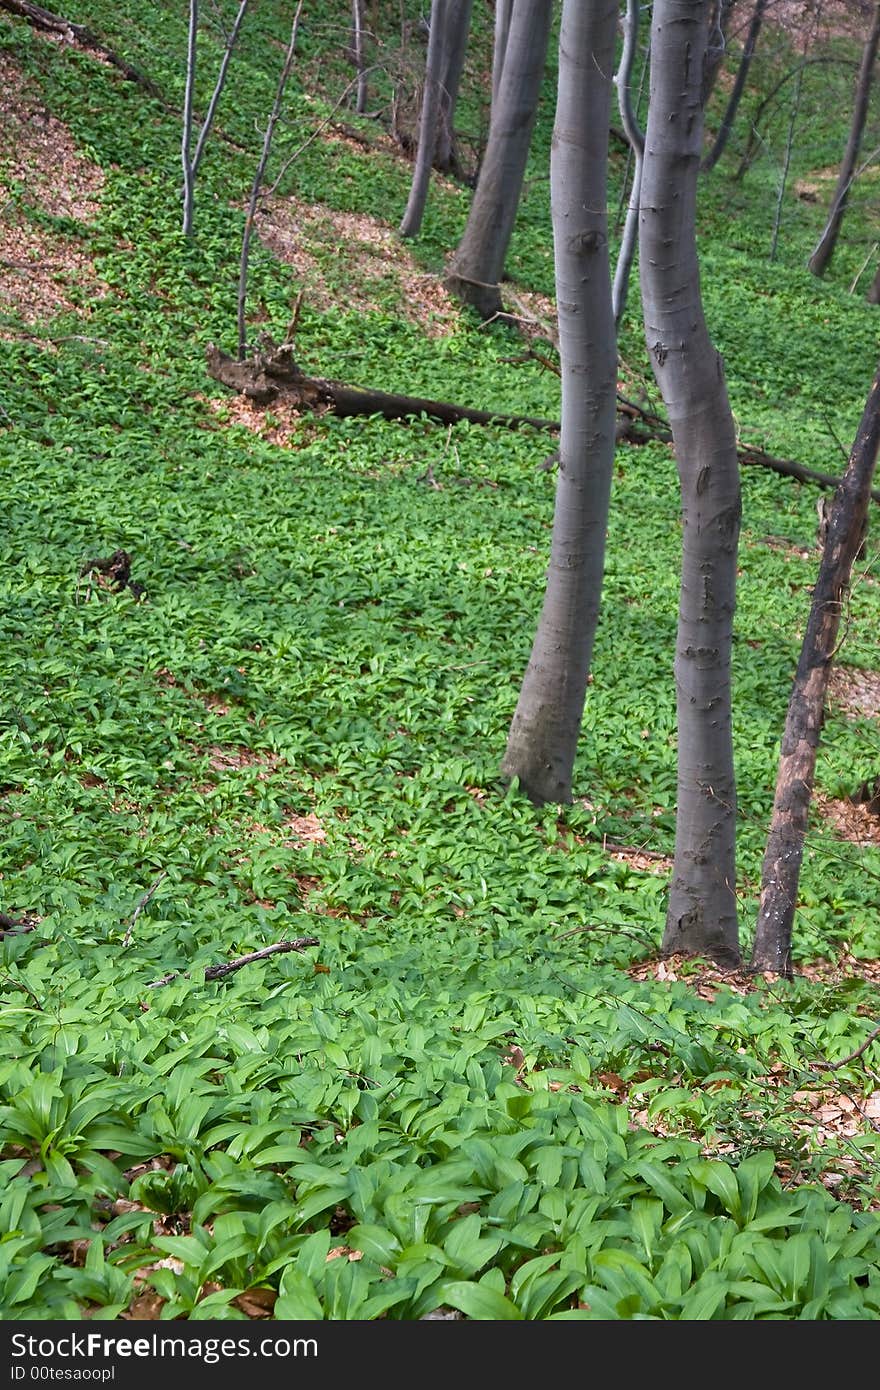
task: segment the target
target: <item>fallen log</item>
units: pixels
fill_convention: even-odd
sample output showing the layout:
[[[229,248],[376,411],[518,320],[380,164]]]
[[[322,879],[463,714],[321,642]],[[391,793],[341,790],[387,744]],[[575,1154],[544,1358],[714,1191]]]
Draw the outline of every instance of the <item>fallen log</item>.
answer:
[[[164,103],[160,90],[150,79],[123,59],[113,50],[107,46],[87,27],[69,20],[27,0],[0,0],[0,9],[23,19],[32,27],[92,52],[122,73],[126,79],[135,83]]]
[[[228,388],[242,394],[259,406],[268,406],[279,399],[302,410],[322,410],[344,417],[378,415],[390,420],[425,417],[450,426],[462,422],[513,428],[529,427],[542,432],[559,433],[560,422],[543,418],[480,410],[447,402],[390,393],[349,385],[330,379],[310,377],[297,365],[290,343],[278,345],[268,342],[250,359],[240,362],[211,343],[205,351],[208,375]],[[640,445],[655,442],[672,443],[671,428],[661,416],[617,393],[617,441]],[[831,490],[837,488],[841,478],[810,468],[794,460],[775,457],[755,446],[737,445],[740,465],[765,467],[781,475]],[[558,459],[552,454],[541,467],[551,468]],[[880,503],[880,490],[871,490],[871,500]]]
[[[224,385],[243,394],[257,405],[269,405],[280,397],[295,407],[305,409],[325,409],[341,417],[379,415],[390,420],[424,416],[450,426],[464,421],[482,425],[499,425],[512,428],[527,426],[543,431],[559,431],[559,422],[540,418],[485,411],[449,403],[350,386],[334,380],[310,377],[303,373],[286,345],[258,352],[253,360],[240,362],[210,344],[206,353],[208,374]]]

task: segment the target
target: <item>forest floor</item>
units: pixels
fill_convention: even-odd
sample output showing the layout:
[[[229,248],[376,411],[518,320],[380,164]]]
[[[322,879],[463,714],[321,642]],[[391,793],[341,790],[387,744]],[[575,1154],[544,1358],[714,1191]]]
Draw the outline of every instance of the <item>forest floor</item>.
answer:
[[[572,806],[535,809],[497,774],[541,599],[554,493],[547,437],[533,431],[333,418],[244,402],[206,376],[206,345],[232,346],[242,213],[284,35],[283,7],[264,6],[244,40],[197,187],[195,238],[179,234],[179,119],[185,37],[180,16],[127,3],[74,12],[160,85],[164,106],[109,66],[0,14],[0,356],[6,700],[2,718],[0,927],[2,1317],[421,1319],[441,1308],[476,1318],[880,1317],[880,1042],[855,1055],[878,1022],[880,825],[872,800],[880,769],[880,593],[875,542],[855,577],[825,725],[796,928],[794,981],[719,972],[705,962],[658,958],[676,815],[674,648],[680,533],[674,460],[663,443],[618,449],[605,593]],[[251,331],[282,338],[300,296],[296,353],[314,375],[489,409],[559,417],[551,342],[553,278],[546,175],[552,117],[551,72],[511,258],[510,304],[526,331],[479,324],[445,293],[441,270],[467,215],[468,189],[438,179],[421,239],[404,247],[395,234],[412,168],[383,125],[336,104],[350,72],[331,21],[305,27],[280,153],[303,147],[261,212],[249,296]],[[880,319],[850,288],[876,238],[876,184],[859,184],[833,274],[818,283],[803,268],[845,132],[849,67],[808,70],[775,258],[770,253],[788,110],[766,128],[763,159],[736,183],[736,147],[700,193],[706,315],[725,357],[740,439],[825,471],[840,471],[877,361]],[[815,488],[746,468],[734,680],[740,811],[739,897],[745,948],[751,935],[782,722],[818,563]],[[621,337],[621,389],[656,407],[634,305]],[[466,77],[461,123],[476,144],[485,124],[485,17]],[[251,960],[221,981],[210,969],[285,941],[317,943]],[[209,29],[200,39],[202,106],[220,47]],[[774,29],[758,84],[785,50],[785,30]],[[392,74],[416,59],[391,45],[383,60]]]

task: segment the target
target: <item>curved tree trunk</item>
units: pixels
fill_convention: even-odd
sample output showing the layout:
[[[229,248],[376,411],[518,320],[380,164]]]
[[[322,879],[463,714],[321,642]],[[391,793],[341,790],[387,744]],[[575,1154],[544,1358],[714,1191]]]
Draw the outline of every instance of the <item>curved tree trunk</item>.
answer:
[[[880,372],[878,368],[845,472],[832,503],[828,531],[783,733],[772,820],[763,863],[761,897],[751,964],[752,970],[791,974],[791,942],[798,888],[826,691],[853,562],[864,535],[873,474],[880,445]]]
[[[704,158],[701,169],[705,172],[711,171],[722,155],[727,144],[745,88],[749,70],[762,26],[768,0],[756,0],[755,6],[734,82],[721,123],[712,146]]]
[[[513,7],[496,102],[492,106],[488,142],[465,230],[449,267],[447,286],[463,302],[474,305],[486,320],[501,312],[502,305],[499,284],[515,221],[544,72],[552,15],[552,0],[518,0]]]
[[[551,160],[551,194],[554,234],[562,390],[562,427],[551,555],[543,607],[510,732],[502,771],[516,777],[533,802],[568,801],[601,594],[606,528],[614,457],[617,360],[608,253],[606,183],[611,86],[618,0],[564,0],[559,55],[559,92]]]
[[[632,71],[637,45],[639,18],[639,0],[627,0],[623,45],[619,69],[614,79],[617,89],[619,110],[623,127],[633,153],[633,176],[628,205],[613,283],[612,297],[615,325],[619,329],[626,307],[631,271],[638,235],[638,219],[644,145],[644,134],[639,125],[632,101],[631,84]]]
[[[827,221],[819,241],[808,262],[809,269],[816,276],[823,276],[833,256],[847,203],[866,121],[875,61],[880,40],[880,1],[875,7],[871,29],[862,54],[849,135]]]
[[[683,556],[675,669],[678,715],[678,794],[675,858],[662,951],[707,955],[726,965],[739,962],[735,882],[736,799],[731,730],[730,662],[736,579],[736,556],[741,507],[735,428],[726,390],[722,361],[711,341],[703,314],[695,231],[696,191],[702,140],[701,92],[707,41],[707,6],[703,0],[655,0],[652,37],[651,89],[640,206],[640,268],[646,337],[655,375],[668,411],[682,492]]]
[[[404,237],[416,237],[420,231],[428,196],[430,177],[437,141],[441,108],[441,83],[446,22],[449,0],[432,0],[425,75],[419,123],[418,145],[411,186],[407,205],[398,233]]]
[[[473,5],[473,0],[449,0],[440,85],[440,109],[436,144],[434,154],[434,167],[441,172],[453,171],[459,168],[455,145],[454,132],[455,111],[465,59]]]

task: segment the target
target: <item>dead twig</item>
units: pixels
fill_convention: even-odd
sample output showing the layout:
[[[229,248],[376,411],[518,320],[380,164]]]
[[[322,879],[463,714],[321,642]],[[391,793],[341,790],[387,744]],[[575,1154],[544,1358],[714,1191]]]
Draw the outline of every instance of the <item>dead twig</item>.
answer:
[[[301,951],[309,947],[319,945],[319,939],[312,937],[306,937],[293,940],[279,942],[227,962],[205,967],[204,978],[206,982],[226,977],[252,962],[264,959],[276,953],[286,953],[292,951]],[[161,987],[180,977],[181,972],[171,972],[158,980],[149,983],[146,987],[152,989]],[[189,972],[182,972],[187,977]]]
[[[863,1055],[871,1044],[880,1034],[880,1024],[871,1032],[858,1049],[835,1062],[817,1061],[810,1064],[812,1070],[818,1070],[835,1071],[856,1060]]]
[[[134,928],[139,916],[158,888],[167,876],[167,871],[163,870],[139,901],[132,915],[122,943],[124,948],[130,945]]]

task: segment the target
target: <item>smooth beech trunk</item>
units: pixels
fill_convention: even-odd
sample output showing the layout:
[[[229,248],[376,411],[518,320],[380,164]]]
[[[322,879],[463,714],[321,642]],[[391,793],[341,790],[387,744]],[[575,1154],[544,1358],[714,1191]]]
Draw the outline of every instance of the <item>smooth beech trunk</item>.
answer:
[[[185,236],[192,236],[194,208],[194,175],[192,151],[194,86],[195,85],[197,36],[199,13],[198,0],[190,0],[187,51],[187,58],[181,143],[181,158],[183,174],[183,216],[182,229]]]
[[[695,229],[696,196],[703,128],[701,94],[706,51],[709,6],[702,0],[654,0],[650,96],[641,191],[639,257],[646,338],[654,372],[669,415],[682,494],[683,554],[675,671],[678,717],[678,796],[674,868],[662,948],[665,953],[705,954],[728,966],[739,962],[735,880],[736,793],[732,750],[730,664],[741,502],[735,428],[726,390],[722,360],[711,342],[702,307]]]
[[[446,20],[449,0],[432,0],[425,75],[420,114],[417,152],[407,206],[398,233],[404,237],[414,237],[419,234],[428,196],[430,177],[438,135],[441,106],[441,87]]]
[[[644,146],[644,133],[639,126],[632,99],[631,82],[638,37],[640,0],[627,0],[623,44],[619,68],[615,78],[620,116],[633,155],[633,175],[624,227],[614,276],[612,293],[615,324],[619,330],[626,307],[632,265],[638,237],[638,218]]]
[[[552,17],[552,0],[517,0],[512,8],[497,96],[492,107],[488,140],[466,227],[448,270],[447,286],[459,299],[476,307],[486,320],[501,312],[502,304],[499,285],[516,217],[543,78]]]
[[[704,172],[711,171],[722,155],[727,144],[739,107],[763,22],[768,0],[756,0],[755,8],[753,12],[736,75],[721,123],[712,146],[703,160],[702,167]]]
[[[513,0],[496,0],[495,13],[492,79],[492,104],[497,101],[501,75],[503,67],[509,32]]]
[[[460,168],[456,150],[454,125],[456,107],[465,59],[473,5],[473,0],[449,0],[444,41],[440,89],[440,110],[436,144],[434,154],[434,167],[441,172],[456,171]]]
[[[791,943],[800,874],[826,692],[852,566],[864,534],[874,469],[880,444],[880,373],[878,369],[843,477],[831,505],[828,529],[783,733],[773,812],[763,865],[761,895],[751,966],[752,970],[791,974]]]
[[[808,262],[809,269],[816,276],[823,276],[833,256],[845,212],[866,122],[875,61],[880,40],[880,0],[875,7],[871,28],[862,55],[857,82],[852,119],[848,139],[831,204],[828,219],[819,241]]]
[[[560,451],[551,554],[544,603],[511,729],[502,771],[518,778],[523,789],[535,803],[570,801],[574,763],[600,602],[606,530],[615,446],[617,352],[611,293],[606,204],[606,178],[611,89],[618,0],[564,0],[559,47],[559,91],[551,160],[551,189],[562,388]]]

